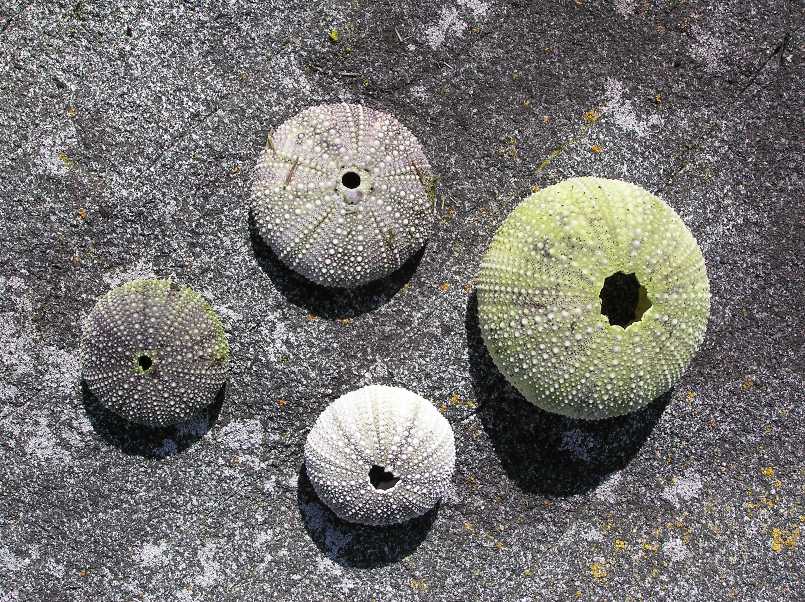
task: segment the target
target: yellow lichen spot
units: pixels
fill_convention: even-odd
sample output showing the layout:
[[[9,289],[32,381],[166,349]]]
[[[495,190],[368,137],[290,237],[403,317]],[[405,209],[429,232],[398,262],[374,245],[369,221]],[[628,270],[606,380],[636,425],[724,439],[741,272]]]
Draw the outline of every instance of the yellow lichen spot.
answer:
[[[64,152],[60,151],[57,155],[58,159],[61,160],[68,169],[72,169],[75,165],[75,161],[71,158]]]
[[[796,547],[800,534],[800,527],[789,530],[785,530],[778,528],[773,528],[771,532],[772,539],[771,542],[771,547],[772,551],[779,553],[785,548],[792,550]]]
[[[411,579],[410,586],[413,590],[425,592],[429,589],[428,585],[424,579]]]
[[[464,284],[463,286],[463,290],[467,293],[473,292],[472,291],[474,287],[474,283],[471,281],[469,282]]]
[[[530,106],[530,99],[525,99],[522,103],[524,108],[529,108]]]
[[[615,539],[613,543],[614,548],[618,550],[624,550],[626,547],[626,543],[624,540],[620,539]]]
[[[532,576],[533,572],[531,569],[528,568],[523,571],[523,576],[528,577]]]
[[[79,208],[78,211],[78,215],[81,220],[82,220],[86,219],[87,215],[87,210],[84,208]]]
[[[328,35],[329,39],[332,43],[336,43],[338,42],[340,37],[339,32],[335,29],[331,29]]]
[[[535,184],[531,186],[531,189],[532,193],[535,193],[539,191],[541,187],[539,185]]]
[[[463,528],[468,531],[471,532],[475,532],[475,529],[472,523],[465,521],[463,524]]]
[[[67,112],[68,117],[73,118],[77,115],[78,111],[76,107],[72,105],[67,108],[66,114]]]
[[[696,392],[692,391],[688,391],[687,393],[687,397],[688,401],[693,401],[696,397]]]
[[[447,292],[449,290],[450,286],[450,284],[446,282],[443,282],[443,283],[439,285],[439,289],[443,292]]]
[[[741,385],[741,389],[745,391],[746,391],[752,388],[754,381],[751,377],[747,377],[742,381]]]
[[[495,546],[497,550],[501,551],[501,550],[505,549],[505,545],[501,542],[499,540],[495,540]]]
[[[662,102],[662,98],[660,94],[656,94],[654,97],[655,102],[658,104],[659,104]]]
[[[762,467],[760,471],[763,476],[771,478],[775,475],[775,472],[773,467]]]
[[[651,552],[657,552],[659,549],[659,544],[657,543],[644,543],[642,547],[643,547],[644,550]]]
[[[439,406],[438,411],[439,409],[440,413],[445,414],[447,413],[448,407],[445,403],[443,403]]]
[[[590,572],[593,578],[600,581],[606,578],[607,574],[606,568],[604,567],[602,563],[595,562],[590,565]]]
[[[591,151],[596,154],[601,153],[605,150],[602,146],[596,144],[591,146]]]
[[[335,321],[341,325],[347,325],[351,323],[352,323],[352,319],[348,318],[339,318]]]
[[[588,111],[583,114],[583,118],[586,123],[595,123],[600,119],[601,115],[597,110],[593,109],[593,110]]]

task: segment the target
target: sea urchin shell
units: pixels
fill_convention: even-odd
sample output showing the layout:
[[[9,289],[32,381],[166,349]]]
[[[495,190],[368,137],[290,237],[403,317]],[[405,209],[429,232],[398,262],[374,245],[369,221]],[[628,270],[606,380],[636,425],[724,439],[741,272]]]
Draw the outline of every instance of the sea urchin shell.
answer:
[[[415,136],[391,115],[355,104],[336,104],[311,107],[286,121],[271,135],[257,165],[252,198],[252,210],[258,232],[283,262],[310,280],[324,286],[351,287],[383,277],[401,266],[428,239],[433,223],[433,180],[428,162]]]
[[[478,300],[480,329],[495,364],[528,400],[546,410],[574,417],[595,419],[624,414],[643,406],[673,386],[703,340],[709,315],[709,284],[701,251],[689,230],[674,210],[642,188],[625,182],[598,178],[573,178],[535,193],[519,205],[502,224],[483,259],[478,280]]]
[[[455,455],[453,432],[447,420],[425,399],[403,388],[383,386],[368,386],[342,396],[324,410],[309,433],[305,447],[305,463],[309,478],[321,500],[343,520],[370,525],[387,525],[402,522],[420,515],[432,508],[445,492],[454,471]]]
[[[144,279],[130,282],[112,290],[100,299],[85,320],[80,355],[83,378],[102,405],[130,421],[151,426],[166,426],[190,418],[212,402],[226,379],[229,361],[229,348],[223,328],[215,312],[201,296],[188,287],[181,287],[168,280]]]

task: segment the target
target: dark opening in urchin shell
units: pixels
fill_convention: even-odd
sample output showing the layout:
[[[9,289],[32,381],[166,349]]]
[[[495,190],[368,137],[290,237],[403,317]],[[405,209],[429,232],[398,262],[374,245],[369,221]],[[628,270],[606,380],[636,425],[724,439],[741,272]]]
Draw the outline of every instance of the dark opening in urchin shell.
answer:
[[[201,296],[188,287],[181,287],[167,280],[145,279],[130,282],[112,290],[100,299],[84,321],[80,356],[83,378],[103,406],[130,421],[156,427],[171,425],[190,418],[212,402],[226,379],[229,365],[229,348],[224,330],[215,312]]]
[[[394,118],[386,113],[355,104],[318,105],[305,110],[284,123],[271,135],[257,165],[252,194],[252,211],[259,234],[285,264],[317,284],[333,287],[354,287],[388,275],[399,267],[425,243],[432,230],[434,205],[434,181],[428,161],[414,135]]]

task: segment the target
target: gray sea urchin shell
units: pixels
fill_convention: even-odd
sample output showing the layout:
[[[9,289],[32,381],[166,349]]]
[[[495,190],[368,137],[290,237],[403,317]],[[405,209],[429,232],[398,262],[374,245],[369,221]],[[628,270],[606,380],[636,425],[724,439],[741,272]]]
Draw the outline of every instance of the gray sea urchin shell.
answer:
[[[167,426],[189,418],[211,403],[226,379],[229,363],[229,348],[223,328],[215,312],[201,296],[188,287],[181,287],[167,280],[145,279],[130,282],[112,290],[100,299],[84,321],[80,357],[83,376],[88,386],[106,408],[131,421],[151,426]]]
[[[598,178],[573,178],[535,193],[515,208],[499,228],[482,262],[478,280],[478,300],[480,329],[495,364],[528,400],[546,410],[574,417],[595,419],[624,414],[644,406],[673,385],[702,342],[709,317],[709,284],[701,251],[689,230],[672,208],[641,188],[625,182]]]
[[[417,250],[423,246],[431,231],[433,219],[433,179],[428,161],[414,135],[391,115],[355,104],[336,104],[312,107],[287,120],[271,135],[257,165],[252,197],[252,211],[260,235],[284,263],[310,280],[324,286],[351,287],[383,277],[398,268]]]
[[[372,525],[387,525],[402,522],[420,515],[432,508],[445,492],[454,471],[455,455],[453,432],[447,420],[425,399],[405,389],[385,386],[368,386],[342,396],[327,407],[309,433],[305,447],[305,463],[309,478],[321,500],[341,518],[351,522]]]

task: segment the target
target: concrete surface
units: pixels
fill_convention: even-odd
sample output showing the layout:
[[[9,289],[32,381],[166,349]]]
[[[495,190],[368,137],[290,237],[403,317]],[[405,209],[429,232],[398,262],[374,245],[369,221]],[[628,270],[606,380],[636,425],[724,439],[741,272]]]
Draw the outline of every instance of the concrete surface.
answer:
[[[794,600],[803,589],[803,296],[803,9],[797,1],[591,0],[540,1],[456,0],[413,2],[236,0],[207,2],[4,1],[0,12],[0,600],[659,600]],[[711,278],[713,310],[705,345],[677,387],[641,413],[592,425],[550,416],[527,405],[494,370],[478,337],[472,281],[479,257],[500,221],[531,188],[587,174],[628,179],[658,193],[681,214],[701,244]],[[439,177],[437,230],[423,253],[387,280],[335,295],[307,284],[280,266],[250,228],[247,205],[251,170],[269,129],[309,104],[339,100],[360,102],[392,112],[420,138]],[[207,295],[226,323],[234,353],[230,385],[206,415],[166,431],[130,428],[101,409],[81,384],[76,362],[80,320],[99,294],[130,277],[169,274]],[[427,397],[443,410],[455,429],[458,459],[453,491],[436,510],[408,525],[376,530],[343,524],[317,501],[301,466],[303,441],[316,416],[333,398],[367,383],[403,385]]]

